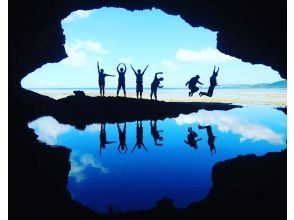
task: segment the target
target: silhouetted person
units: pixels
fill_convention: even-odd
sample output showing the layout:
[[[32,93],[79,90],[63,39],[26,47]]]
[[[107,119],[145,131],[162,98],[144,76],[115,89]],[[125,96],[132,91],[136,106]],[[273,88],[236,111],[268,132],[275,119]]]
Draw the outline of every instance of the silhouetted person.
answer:
[[[199,75],[195,75],[197,76],[191,78],[185,85],[187,86],[188,85],[189,90],[190,88],[189,97],[191,97],[194,95],[192,94],[196,92],[200,89],[196,86],[198,82],[199,84],[203,85],[199,80],[200,76]]]
[[[161,141],[164,139],[162,138],[164,137],[160,136],[160,132],[164,132],[161,130],[157,130],[157,120],[153,121],[155,122],[153,124],[151,119],[150,121],[151,133],[151,134],[153,137],[155,144],[155,145],[160,146],[162,146],[162,143],[159,143],[157,142],[158,140]]]
[[[143,130],[142,121],[138,122],[137,120],[136,135],[136,143],[133,149],[132,148],[132,153],[136,148],[141,149],[142,149],[142,146],[147,153],[147,150],[143,142]]]
[[[119,75],[118,81],[117,96],[119,95],[119,92],[122,87],[124,94],[125,98],[126,97],[125,82],[125,74],[127,69],[125,64],[124,63],[120,63],[119,65],[118,63],[117,70],[117,71]],[[120,68],[118,67],[122,64],[124,67],[125,68]]]
[[[98,76],[98,80],[100,92],[100,96],[103,96],[104,98],[105,94],[105,77],[108,76],[113,76],[115,75],[110,75],[105,73],[103,68],[102,70],[101,68],[101,71],[99,67],[99,63],[97,60]]]
[[[106,134],[105,125],[106,125],[105,123],[101,123],[100,138],[100,148],[99,152],[101,157],[102,148],[103,149],[107,148],[106,147],[106,144],[111,144],[116,142],[114,141],[107,141]]]
[[[200,97],[204,95],[210,97],[212,97],[215,86],[218,86],[216,79],[217,75],[218,77],[219,68],[219,66],[217,71],[215,71],[215,65],[214,68],[212,76],[210,78],[210,85],[207,92],[200,92],[199,95]]]
[[[157,88],[162,88],[164,87],[160,85],[160,82],[163,81],[164,78],[163,77],[157,78],[158,73],[159,74],[163,74],[162,72],[158,72],[157,74],[156,72],[153,82],[151,84],[151,92],[150,97],[152,101],[152,96],[154,95],[156,101],[157,99]]]
[[[197,133],[193,131],[191,127],[189,127],[188,130],[187,140],[184,140],[185,144],[186,143],[195,149],[199,148],[198,147],[197,142],[203,139],[200,138],[198,139],[195,138],[199,135]]]
[[[132,66],[131,64],[131,67],[134,72],[136,76],[136,92],[137,100],[139,95],[140,95],[140,99],[142,98],[143,88],[143,76],[145,72],[149,65],[148,64],[142,73],[141,74],[141,70],[139,68],[136,72],[135,70]]]
[[[211,125],[207,126],[204,126],[198,125],[198,127],[201,131],[201,129],[206,129],[206,130],[208,137],[208,144],[210,148],[211,154],[212,155],[216,153],[215,145],[214,144],[215,140],[215,136],[213,134],[212,130]]]
[[[123,132],[121,129],[118,123],[117,122],[117,126],[119,134],[119,144],[118,149],[119,153],[124,154],[127,152],[126,137],[126,123],[124,123],[124,125]]]

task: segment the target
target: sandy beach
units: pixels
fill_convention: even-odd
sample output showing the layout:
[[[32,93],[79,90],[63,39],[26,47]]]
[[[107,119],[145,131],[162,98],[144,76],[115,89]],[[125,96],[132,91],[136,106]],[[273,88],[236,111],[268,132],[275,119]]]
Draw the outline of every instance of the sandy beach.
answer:
[[[162,89],[158,91],[158,100],[170,102],[210,102],[229,103],[245,105],[264,105],[287,106],[287,89],[219,89],[215,91],[213,97],[204,97],[206,96],[199,97],[199,93],[195,93],[193,97],[188,97],[188,89]],[[95,97],[99,96],[99,89],[80,89],[76,89],[31,89],[31,90],[43,95],[48,96],[55,99],[60,99],[72,95],[74,95],[73,90],[79,90],[84,91],[87,96]],[[106,89],[105,94],[107,96],[116,96],[116,89]],[[136,94],[134,89],[127,89],[127,97],[135,98]],[[144,89],[143,96],[144,99],[150,99],[150,89]],[[123,96],[122,89],[119,95]]]

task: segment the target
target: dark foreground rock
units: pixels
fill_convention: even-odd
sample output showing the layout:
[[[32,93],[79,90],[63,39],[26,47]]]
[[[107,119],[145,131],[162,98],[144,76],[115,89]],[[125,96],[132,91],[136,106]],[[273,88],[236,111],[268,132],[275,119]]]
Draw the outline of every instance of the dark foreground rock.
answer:
[[[162,120],[166,118],[171,118],[176,117],[180,114],[187,114],[201,110],[229,110],[235,108],[240,108],[243,106],[223,103],[205,103],[197,102],[193,103],[177,102],[169,102],[141,99],[118,97],[93,97],[85,96],[84,92],[79,92],[72,96],[57,100],[42,96],[28,91],[23,99],[23,103],[22,114],[30,115],[31,120],[35,119],[38,117],[46,115],[52,116],[57,119],[60,123],[70,124],[79,128],[82,129],[88,124],[95,123],[110,123],[140,120],[146,120],[157,119]]]
[[[27,126],[27,122],[47,113],[68,123],[69,121],[76,126],[82,126],[93,120],[107,120],[107,115],[112,111],[118,113],[116,100],[122,100],[118,98],[91,98],[80,95],[57,101],[49,98],[34,94],[16,103],[19,108],[12,108],[9,112],[11,120],[9,122],[9,215],[11,219],[254,219],[286,219],[286,151],[279,153],[270,153],[262,157],[257,157],[253,155],[245,156],[220,163],[215,166],[212,174],[213,186],[209,195],[205,200],[192,204],[185,209],[177,209],[169,199],[163,199],[157,203],[157,207],[150,210],[125,213],[115,213],[106,216],[94,212],[72,200],[71,196],[66,187],[70,165],[69,160],[70,150],[63,147],[50,147],[36,141],[36,135]],[[132,110],[127,110],[131,106],[147,107],[139,118],[162,116],[166,118],[165,111],[178,115],[182,110],[197,111],[199,106],[192,104],[175,103],[171,105],[177,110],[171,110],[169,103],[142,100],[124,99],[126,110],[120,116],[113,116],[125,120],[137,120],[135,116],[136,108]],[[202,108],[210,110],[225,107],[221,104],[211,105],[206,103]],[[83,118],[83,124],[78,124],[70,117],[81,117],[85,115],[90,115],[90,111],[92,115],[88,118]],[[102,111],[94,109],[102,106],[106,109]],[[148,106],[154,106],[150,116]],[[95,107],[89,108],[90,103],[96,103]],[[224,105],[227,110],[235,106]],[[80,110],[73,110],[78,104]],[[155,110],[159,111],[158,115],[154,114]],[[112,105],[108,102],[112,100]]]

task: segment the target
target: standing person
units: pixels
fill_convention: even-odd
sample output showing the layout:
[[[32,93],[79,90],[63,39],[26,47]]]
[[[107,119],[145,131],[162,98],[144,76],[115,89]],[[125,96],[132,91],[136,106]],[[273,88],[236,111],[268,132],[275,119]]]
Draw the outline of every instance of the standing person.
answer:
[[[105,94],[105,77],[108,76],[113,76],[115,75],[110,75],[105,73],[103,68],[102,70],[101,68],[101,71],[99,67],[99,63],[97,60],[98,76],[98,80],[100,92],[100,96],[103,96],[104,98]]]
[[[212,76],[210,78],[210,85],[207,92],[200,92],[199,95],[200,97],[204,95],[210,97],[212,97],[215,86],[218,86],[216,79],[217,75],[218,77],[219,68],[219,66],[217,71],[215,71],[215,65],[214,68]]]
[[[143,87],[143,76],[145,72],[149,65],[148,64],[142,73],[141,74],[141,70],[139,68],[136,72],[135,70],[132,66],[131,64],[131,67],[134,72],[136,76],[136,92],[137,100],[139,95],[140,95],[140,99],[142,99]]]
[[[136,133],[136,143],[131,153],[137,148],[140,149],[144,148],[143,149],[147,152],[148,152],[146,147],[145,146],[143,142],[143,130],[142,121],[138,122],[137,120]]]
[[[164,87],[160,85],[160,81],[163,81],[164,78],[163,77],[157,78],[158,73],[159,74],[163,74],[162,72],[158,72],[157,74],[156,72],[153,82],[151,84],[151,92],[150,97],[152,101],[152,97],[154,93],[155,100],[157,100],[157,88],[162,88]]]
[[[163,140],[163,138],[160,134],[160,132],[164,132],[162,130],[158,130],[157,127],[157,119],[156,121],[155,119],[153,124],[151,119],[150,122],[151,134],[153,137],[155,145],[160,146],[162,146],[162,143],[158,143],[158,140],[161,141]]]
[[[123,132],[121,129],[118,123],[117,122],[117,126],[119,134],[119,144],[118,149],[119,153],[124,154],[127,152],[126,137],[126,123],[124,123]]]
[[[117,70],[119,76],[118,81],[117,96],[119,95],[119,91],[122,87],[124,94],[125,98],[126,97],[125,82],[125,74],[127,69],[125,64],[124,63],[120,63],[119,65],[118,63]],[[123,65],[124,67],[125,68],[120,67],[122,68],[119,68],[120,65]]]
[[[191,97],[194,95],[192,94],[196,92],[200,89],[196,86],[198,82],[199,84],[203,85],[199,80],[200,76],[199,75],[195,75],[197,76],[191,78],[185,85],[187,86],[188,85],[189,90],[190,88],[189,97]]]
[[[99,152],[101,157],[101,154],[102,150],[106,148],[106,145],[109,144],[115,143],[115,141],[107,141],[106,134],[106,128],[105,130],[106,123],[101,123],[100,136],[100,147]]]

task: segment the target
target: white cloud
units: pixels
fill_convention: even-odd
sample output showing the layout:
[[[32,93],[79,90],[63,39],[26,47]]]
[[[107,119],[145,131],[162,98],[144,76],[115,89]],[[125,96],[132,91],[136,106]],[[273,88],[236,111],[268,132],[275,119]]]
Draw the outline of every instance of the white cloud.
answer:
[[[241,118],[221,112],[217,112],[199,111],[198,113],[194,113],[187,115],[181,115],[175,119],[177,124],[181,125],[186,124],[198,123],[204,125],[216,125],[219,131],[224,132],[232,131],[232,133],[241,135],[240,142],[242,142],[248,139],[255,141],[264,140],[272,144],[283,144],[283,134],[277,133],[270,129],[262,125],[258,124],[251,123],[246,121]]]
[[[121,57],[119,60],[119,62],[123,63],[130,64],[133,62],[133,58],[129,57]]]
[[[71,159],[71,169],[69,175],[70,176],[74,177],[76,182],[79,183],[83,181],[86,177],[85,172],[84,172],[86,168],[91,167],[92,167],[98,170],[104,174],[105,174],[109,173],[109,169],[105,167],[97,160],[96,160],[92,154],[82,154],[77,160]]]
[[[85,129],[85,132],[89,132],[94,133],[100,131],[101,127],[100,129],[100,124],[90,124],[92,125],[87,125]]]
[[[109,51],[105,49],[101,43],[96,41],[90,40],[84,40],[76,39],[74,43],[69,45],[65,43],[65,49],[68,56],[66,59],[62,60],[63,63],[68,65],[75,66],[84,66],[88,64],[90,54],[92,56],[98,57],[96,56],[92,53],[96,54],[105,55],[110,53]],[[101,61],[101,56],[97,58]]]
[[[206,64],[214,63],[212,64],[218,63],[222,63],[227,61],[236,60],[236,58],[230,56],[222,53],[216,49],[213,49],[209,47],[208,48],[200,50],[201,51],[187,50],[180,48],[176,53],[176,58],[181,61],[189,61],[199,63],[208,63]]]
[[[48,116],[43,117],[39,118],[38,119],[32,122],[28,123],[28,127],[34,129],[36,134],[38,135],[38,140],[42,141],[50,145],[55,145],[59,136],[67,132],[71,129],[71,126],[67,125],[60,124],[57,120],[52,117]]]
[[[80,10],[76,11],[72,13],[63,20],[63,22],[68,23],[75,21],[75,20],[80,18],[80,19],[89,17],[92,12],[93,11],[89,11]]]
[[[167,60],[164,60],[160,63],[162,63],[162,65],[168,69],[173,71],[179,69],[179,68],[176,64],[171,61]]]

